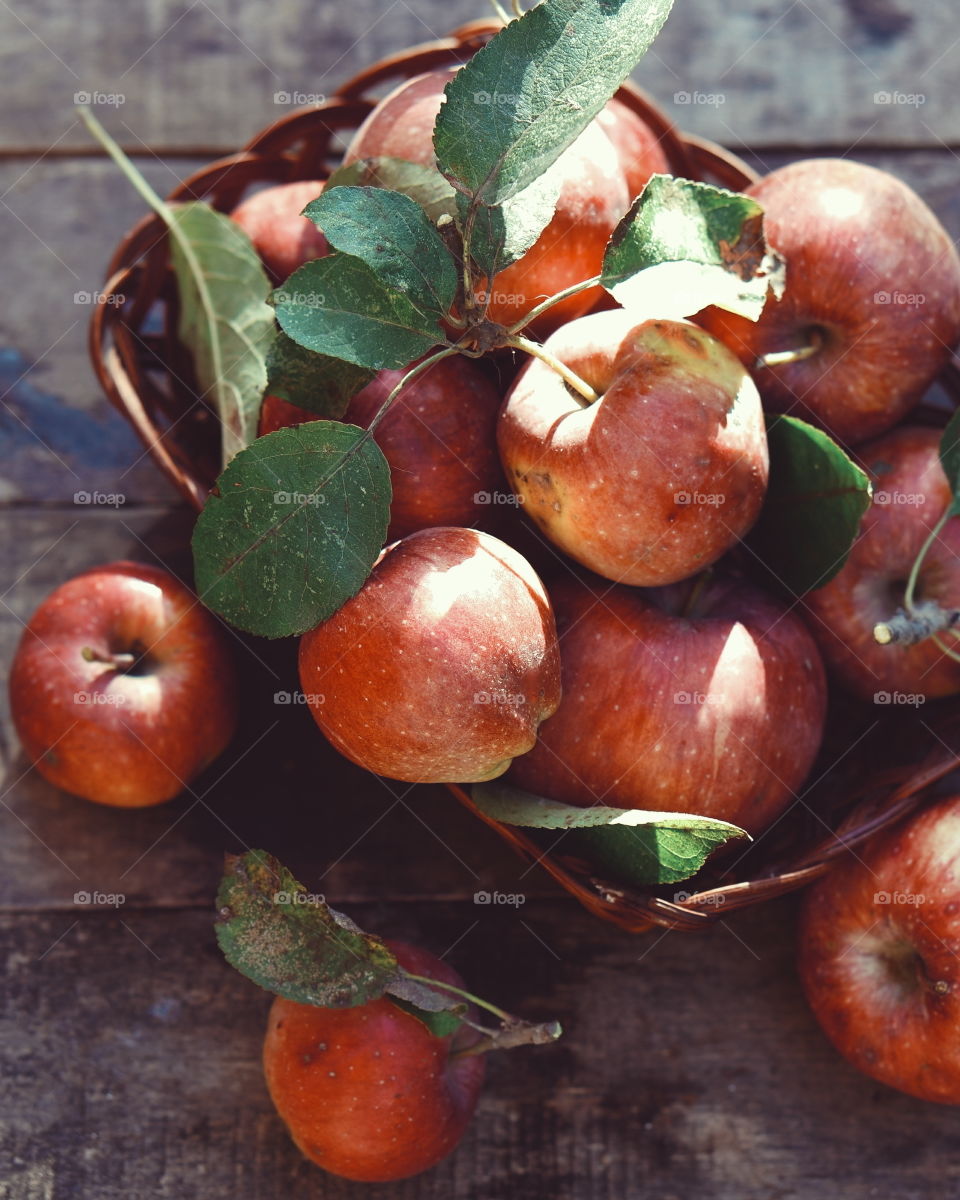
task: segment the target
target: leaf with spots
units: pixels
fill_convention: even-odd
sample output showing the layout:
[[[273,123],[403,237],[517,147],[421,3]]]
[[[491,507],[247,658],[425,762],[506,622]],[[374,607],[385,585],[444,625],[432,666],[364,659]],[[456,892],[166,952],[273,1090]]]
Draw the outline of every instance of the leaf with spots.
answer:
[[[329,617],[362,587],[385,541],[391,495],[390,471],[381,449],[367,432],[349,424],[320,420],[270,433],[239,453],[220,477],[197,522],[192,539],[197,590],[202,602],[238,628],[267,638],[301,634]]]
[[[260,986],[295,1002],[334,1008],[355,1007],[389,994],[432,1029],[453,1032],[465,1007],[461,998],[442,994],[407,974],[383,941],[359,929],[352,920],[328,906],[323,896],[309,893],[275,857],[262,850],[252,850],[241,856],[227,856],[225,872],[218,891],[216,933],[219,946],[230,964]]]
[[[280,330],[276,330],[274,339],[267,356],[268,392],[321,416],[332,419],[340,419],[346,411],[352,396],[375,376],[373,370],[314,352],[299,345]]]
[[[730,840],[750,837],[745,831],[730,823],[693,814],[623,809],[597,805],[588,808],[566,805],[497,782],[473,785],[472,801],[487,815],[501,822],[561,834],[549,840],[550,852],[584,859],[612,880],[640,886],[674,883],[690,878],[700,870],[712,852]]]
[[[713,304],[756,321],[771,290],[779,297],[785,283],[784,262],[765,242],[761,207],[753,198],[702,183],[654,174],[612,234],[604,258],[601,282],[623,306],[660,319],[683,319]]]

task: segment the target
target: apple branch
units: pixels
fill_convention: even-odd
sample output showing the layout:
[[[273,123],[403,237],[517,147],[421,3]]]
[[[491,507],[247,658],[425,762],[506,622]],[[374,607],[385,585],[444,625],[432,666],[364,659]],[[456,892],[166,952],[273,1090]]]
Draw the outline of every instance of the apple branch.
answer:
[[[512,334],[505,339],[503,344],[522,350],[539,359],[558,373],[578,397],[582,398],[584,407],[599,400],[599,394],[585,381],[540,344],[520,334]]]
[[[913,645],[955,627],[960,619],[960,610],[944,609],[934,601],[925,601],[910,606],[909,610],[902,608],[886,621],[874,625],[873,635],[876,642],[881,645],[897,644],[902,645]]]
[[[405,374],[385,399],[366,428],[366,434],[372,436],[378,426],[390,408],[400,391],[426,370],[437,362],[458,352],[457,348],[448,346],[424,359]]]
[[[560,291],[543,301],[528,312],[517,322],[506,330],[510,336],[514,336],[545,312],[564,299],[574,296],[600,284],[601,276],[597,275],[588,279],[572,285]]]

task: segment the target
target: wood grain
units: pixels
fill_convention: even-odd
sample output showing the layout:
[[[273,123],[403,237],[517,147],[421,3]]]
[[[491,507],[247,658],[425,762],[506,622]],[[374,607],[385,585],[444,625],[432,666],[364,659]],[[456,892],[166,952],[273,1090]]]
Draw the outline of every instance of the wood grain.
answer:
[[[0,129],[0,147],[31,153],[85,146],[88,140],[72,114],[75,93],[124,96],[123,104],[98,106],[125,145],[172,149],[188,146],[234,148],[285,109],[276,94],[324,95],[388,52],[447,33],[460,23],[492,13],[485,0],[413,0],[385,5],[376,0],[356,0],[336,6],[284,0],[265,10],[257,0],[209,0],[187,4],[172,0],[125,8],[121,22],[110,0],[81,0],[65,9],[54,0],[0,6],[0,69],[9,81]],[[679,0],[659,39],[635,75],[685,127],[720,141],[749,146],[887,144],[930,146],[960,143],[960,112],[955,103],[957,9],[950,0],[927,0],[919,7],[902,0],[825,0],[772,4],[765,0],[744,0],[722,12],[712,0]],[[885,92],[896,102],[878,104],[874,97]]]

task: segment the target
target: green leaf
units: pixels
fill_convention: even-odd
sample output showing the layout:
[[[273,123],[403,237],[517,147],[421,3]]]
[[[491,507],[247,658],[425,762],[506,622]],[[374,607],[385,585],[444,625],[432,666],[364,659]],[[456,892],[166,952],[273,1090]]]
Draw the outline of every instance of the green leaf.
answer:
[[[644,886],[679,882],[696,874],[713,851],[731,839],[750,837],[745,831],[729,823],[696,815],[595,806],[584,808],[563,804],[528,793],[498,782],[472,785],[472,800],[484,813],[503,823],[540,829],[569,831],[553,846],[554,852],[583,858],[618,881]]]
[[[218,480],[195,526],[193,541],[196,581],[201,601],[235,626],[260,636],[280,637],[303,633],[329,617],[362,587],[386,538],[391,495],[390,470],[380,449],[366,431],[340,422],[314,421],[268,434],[238,454]]]
[[[403,367],[445,340],[437,314],[424,312],[410,298],[387,287],[371,268],[358,259],[338,252],[302,265],[272,297],[279,325],[293,341],[316,352],[374,369]]]
[[[489,206],[477,205],[470,241],[470,256],[478,271],[491,278],[520,258],[536,241],[553,216],[562,184],[564,171],[562,164],[556,163],[521,192],[499,205]],[[471,205],[470,198],[459,192],[456,198],[460,229],[464,228]]]
[[[330,419],[340,419],[346,411],[351,397],[375,377],[373,370],[317,353],[299,345],[280,330],[276,330],[274,341],[267,354],[267,391],[309,411]]]
[[[391,993],[391,1000],[399,1008],[418,1019],[436,1037],[442,1038],[450,1036],[457,1032],[462,1022],[462,1016],[466,1013],[468,1005],[459,1003],[453,998],[447,1001],[450,1007],[439,1011],[428,1011],[421,1006],[403,999]]]
[[[760,517],[747,542],[778,580],[797,596],[825,584],[839,572],[859,531],[860,522],[872,499],[869,478],[827,434],[798,419],[784,415],[768,418],[768,437],[770,452],[770,480],[766,500]]]
[[[940,460],[952,491],[953,497],[950,511],[954,515],[960,515],[960,409],[953,414],[944,430],[940,443]]]
[[[296,1002],[334,1008],[353,1007],[381,997],[401,971],[395,957],[380,940],[362,932],[348,918],[329,908],[321,896],[311,895],[276,858],[258,849],[239,857],[227,856],[226,870],[218,890],[216,934],[219,946],[230,964],[260,986]]]
[[[543,174],[593,119],[650,46],[672,7],[672,0],[546,0],[511,22],[471,59],[449,82],[434,130],[434,146],[441,172],[489,206],[511,198]]]
[[[446,179],[433,167],[388,156],[374,156],[361,159],[337,169],[328,180],[325,189],[326,193],[338,186],[353,186],[387,188],[405,194],[417,202],[435,225],[444,216],[453,217],[456,211],[456,192]]]
[[[171,226],[170,249],[180,303],[178,338],[191,351],[200,394],[212,398],[222,428],[222,460],[224,464],[256,438],[260,405],[266,382],[265,358],[275,325],[267,299],[272,288],[249,237],[228,217],[198,202],[175,206]]]
[[[786,276],[782,260],[767,248],[763,233],[761,205],[749,197],[706,184],[654,174],[613,233],[605,253],[601,282],[623,306],[664,319],[681,319],[713,304],[756,321],[762,311],[769,288],[781,296]]]
[[[341,186],[328,190],[306,207],[303,215],[314,221],[334,248],[363,262],[375,272],[385,287],[402,293],[418,308],[441,320],[449,311],[458,287],[457,270],[449,251],[420,205],[408,196],[385,188]]]

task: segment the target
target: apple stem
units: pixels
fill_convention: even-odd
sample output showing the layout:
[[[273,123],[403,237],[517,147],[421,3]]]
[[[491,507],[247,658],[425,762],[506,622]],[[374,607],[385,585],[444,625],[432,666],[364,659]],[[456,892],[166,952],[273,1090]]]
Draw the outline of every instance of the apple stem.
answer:
[[[903,645],[914,645],[934,635],[953,628],[960,620],[960,610],[944,609],[934,601],[926,601],[912,606],[908,609],[901,608],[885,622],[874,625],[873,635],[876,642],[882,645],[896,644]]]
[[[914,597],[920,571],[928,553],[950,518],[953,514],[953,507],[949,506],[929,533],[912,565],[906,584],[904,602],[906,609],[911,612],[915,610]]]
[[[499,1031],[481,1030],[485,1036],[473,1044],[453,1052],[450,1057],[456,1059],[482,1054],[494,1050],[503,1050],[525,1045],[539,1045],[552,1043],[562,1035],[562,1028],[559,1022],[529,1023],[514,1019]]]
[[[585,401],[583,407],[596,402],[600,398],[598,393],[557,358],[538,343],[520,334],[512,334],[505,340],[504,344],[524,351],[539,359],[556,371],[574,392]]]
[[[712,568],[708,568],[697,575],[694,579],[681,613],[681,617],[685,619],[693,619],[697,614],[696,609],[705,589],[713,574]]]
[[[810,331],[810,340],[807,345],[793,349],[774,352],[760,356],[754,362],[754,369],[767,368],[790,364],[808,359],[817,354],[822,349],[824,338],[818,330],[814,329]]]
[[[598,275],[586,280],[569,286],[543,301],[523,316],[521,320],[508,328],[508,334],[512,336],[517,334],[545,311],[561,301],[596,286],[600,283],[600,276]]]
[[[449,357],[459,352],[455,347],[446,347],[425,359],[407,372],[389,394],[366,427],[367,434],[372,435],[386,414],[401,390],[427,369],[442,359]]]
[[[507,24],[510,18],[506,11],[499,2],[499,0],[490,0],[491,6],[497,18],[505,24]]]
[[[454,985],[428,977],[402,971],[405,977],[426,985],[430,988],[449,992],[465,999],[479,1007],[485,1009],[502,1021],[508,1023],[516,1020],[510,1014],[490,1003]]]
[[[121,670],[131,667],[138,661],[138,657],[133,653],[123,652],[104,655],[90,647],[84,647],[81,653],[85,661],[109,665]]]

